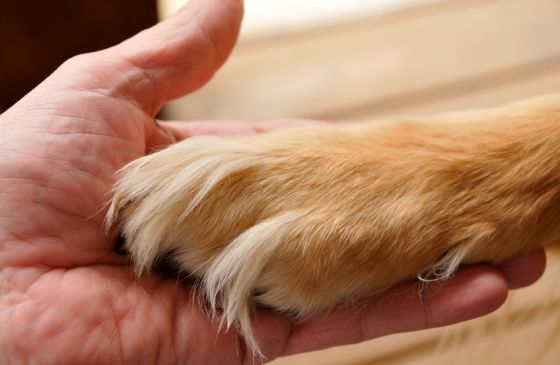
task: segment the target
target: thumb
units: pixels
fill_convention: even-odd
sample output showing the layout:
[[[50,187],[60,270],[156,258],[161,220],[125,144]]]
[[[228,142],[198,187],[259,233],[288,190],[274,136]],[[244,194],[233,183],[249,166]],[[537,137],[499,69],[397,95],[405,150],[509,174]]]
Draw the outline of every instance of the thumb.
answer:
[[[77,61],[68,63],[76,65],[76,71],[81,72],[80,86],[84,87],[84,77],[89,78],[95,89],[102,89],[116,97],[125,98],[137,103],[141,108],[153,116],[165,102],[196,90],[207,82],[228,57],[237,39],[243,12],[243,0],[191,0],[176,13],[164,21],[109,49],[76,57]],[[84,63],[89,66],[84,70]]]

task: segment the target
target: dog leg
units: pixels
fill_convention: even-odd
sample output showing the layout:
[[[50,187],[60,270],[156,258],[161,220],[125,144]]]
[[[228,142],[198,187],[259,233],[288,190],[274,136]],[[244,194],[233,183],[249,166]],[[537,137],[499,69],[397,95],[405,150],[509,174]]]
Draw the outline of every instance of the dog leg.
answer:
[[[251,347],[259,351],[251,332],[250,313],[253,304],[258,303],[301,317],[317,314],[341,302],[355,300],[379,293],[401,281],[423,275],[446,279],[461,263],[486,262],[496,263],[559,239],[560,212],[560,96],[551,96],[492,110],[447,115],[427,120],[408,119],[365,124],[349,128],[319,126],[290,129],[263,135],[230,139],[214,137],[194,137],[130,163],[120,172],[107,218],[107,225],[119,227],[139,274],[149,271],[160,256],[167,255],[182,270],[199,278],[212,310],[223,309],[224,324],[237,326]]]

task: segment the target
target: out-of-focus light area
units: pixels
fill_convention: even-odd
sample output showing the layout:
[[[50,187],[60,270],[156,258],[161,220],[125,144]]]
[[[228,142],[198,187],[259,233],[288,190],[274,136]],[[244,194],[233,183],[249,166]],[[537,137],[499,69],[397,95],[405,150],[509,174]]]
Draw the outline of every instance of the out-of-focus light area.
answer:
[[[420,115],[454,111],[469,108],[490,107],[520,99],[557,91],[560,84],[560,2],[555,0],[251,0],[245,0],[246,14],[238,44],[230,59],[209,84],[194,94],[170,103],[165,110],[165,118],[200,120],[256,120],[298,117],[339,121],[367,121],[390,116]],[[160,14],[166,16],[183,4],[184,0],[160,0]]]
[[[256,37],[273,33],[274,34],[284,31],[314,27],[340,21],[352,17],[360,17],[391,11],[420,1],[429,2],[434,0],[245,0],[245,13],[242,31],[242,37]],[[189,0],[159,0],[159,10],[160,18],[165,18],[183,6]]]

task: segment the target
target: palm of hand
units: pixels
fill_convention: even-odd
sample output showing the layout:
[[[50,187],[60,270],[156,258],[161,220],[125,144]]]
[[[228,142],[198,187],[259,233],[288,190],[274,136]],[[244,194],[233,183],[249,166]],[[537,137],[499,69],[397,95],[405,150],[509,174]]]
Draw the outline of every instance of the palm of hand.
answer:
[[[155,275],[138,280],[123,258],[114,252],[114,239],[105,235],[103,227],[103,208],[112,184],[114,172],[129,161],[170,142],[170,135],[180,138],[193,133],[188,125],[159,127],[152,116],[165,100],[195,89],[206,81],[227,55],[234,42],[240,16],[239,1],[194,2],[183,11],[183,18],[197,13],[194,24],[162,25],[113,49],[71,60],[0,118],[1,155],[0,168],[0,315],[4,328],[0,333],[0,359],[10,363],[38,360],[43,363],[203,363],[232,364],[252,361],[250,356],[244,356],[243,344],[232,331],[219,331],[188,290],[179,290],[177,280]],[[256,330],[269,357],[364,339],[392,332],[443,324],[483,314],[501,303],[505,292],[503,279],[498,273],[473,269],[468,273],[456,276],[456,284],[465,283],[480,289],[481,294],[467,303],[457,304],[466,294],[454,286],[439,291],[429,300],[437,304],[420,303],[412,286],[402,287],[360,309],[343,309],[306,324],[295,326],[285,317],[262,312],[257,319]],[[180,27],[181,32],[175,32],[176,44],[147,48],[142,44],[169,32],[169,27]],[[226,125],[227,131],[252,132],[272,127]],[[176,64],[193,66],[194,70],[179,77]],[[348,322],[351,327],[342,337],[332,329]],[[219,126],[206,128],[202,133],[222,132]],[[446,298],[446,309],[438,307],[436,298]],[[179,47],[181,52],[169,52],[169,47]],[[198,55],[195,65],[190,54]],[[167,57],[154,57],[166,53]]]
[[[13,215],[3,218],[1,240],[6,254],[1,265],[16,265],[24,268],[3,270],[3,302],[9,310],[2,313],[10,322],[11,337],[1,339],[6,346],[19,346],[20,356],[32,353],[40,359],[50,359],[54,362],[82,363],[87,362],[112,363],[116,357],[127,363],[154,363],[158,360],[169,363],[182,352],[193,353],[188,340],[180,347],[174,332],[180,322],[189,322],[186,326],[193,335],[209,333],[208,345],[212,345],[216,331],[184,290],[177,290],[175,282],[154,276],[137,282],[130,268],[113,252],[114,240],[104,234],[100,209],[106,200],[114,172],[127,161],[140,156],[160,137],[154,127],[154,120],[132,103],[122,99],[83,92],[59,90],[66,95],[61,103],[53,99],[51,109],[49,97],[29,95],[42,109],[25,114],[28,123],[16,114],[6,113],[2,131],[9,130],[4,146],[18,146],[20,150],[3,150],[2,204]],[[234,347],[226,353],[235,354],[235,342],[230,339],[224,346]],[[31,134],[22,134],[30,126],[36,131]],[[20,164],[23,158],[30,158],[30,163]],[[75,339],[86,339],[85,343],[77,343]],[[212,354],[211,347],[201,353]],[[222,360],[226,363],[233,362],[231,358]],[[87,116],[81,106],[87,106]]]
[[[119,77],[116,70],[110,66],[100,72],[84,76],[84,62],[88,63],[84,56],[70,61],[13,108],[4,114],[0,126],[2,160],[0,177],[2,216],[0,227],[2,278],[0,282],[2,317],[7,329],[0,341],[8,351],[1,351],[9,362],[28,361],[34,358],[53,363],[112,363],[117,359],[125,363],[170,363],[196,353],[209,357],[194,362],[233,363],[236,356],[236,344],[231,334],[216,335],[217,331],[187,291],[178,290],[175,281],[155,276],[137,281],[129,266],[114,251],[114,240],[104,233],[102,208],[107,199],[115,171],[129,161],[145,154],[147,150],[169,142],[162,129],[158,129],[151,114],[142,109],[144,105],[122,96],[118,89],[113,96],[106,88],[108,81]],[[145,88],[127,77],[122,78],[122,88]],[[196,337],[195,341],[177,333],[181,329]],[[223,352],[212,355],[214,345],[224,348]],[[201,334],[208,336],[207,341],[201,340]]]

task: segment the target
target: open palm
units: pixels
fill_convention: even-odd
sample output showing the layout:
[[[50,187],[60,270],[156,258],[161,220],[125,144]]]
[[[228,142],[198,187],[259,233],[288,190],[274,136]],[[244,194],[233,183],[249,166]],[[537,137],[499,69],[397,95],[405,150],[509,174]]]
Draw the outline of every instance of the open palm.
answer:
[[[82,364],[86,363],[135,364],[146,363],[233,364],[252,363],[253,359],[234,331],[219,331],[187,287],[158,274],[138,279],[123,257],[114,252],[115,238],[107,236],[103,229],[103,209],[112,185],[115,171],[128,162],[177,139],[205,133],[256,133],[301,122],[249,124],[157,123],[154,116],[164,102],[196,89],[205,83],[225,60],[235,42],[242,12],[241,0],[193,0],[174,17],[113,48],[71,59],[28,95],[0,117],[0,337],[0,363]],[[255,318],[255,328],[265,354],[268,358],[340,344],[355,342],[390,333],[447,324],[487,313],[503,303],[508,287],[523,286],[537,279],[545,264],[540,252],[503,266],[502,270],[481,266],[464,269],[450,282],[427,288],[428,295],[420,299],[413,284],[405,284],[380,297],[351,308],[340,308],[320,318],[297,325],[284,316],[263,311]]]

